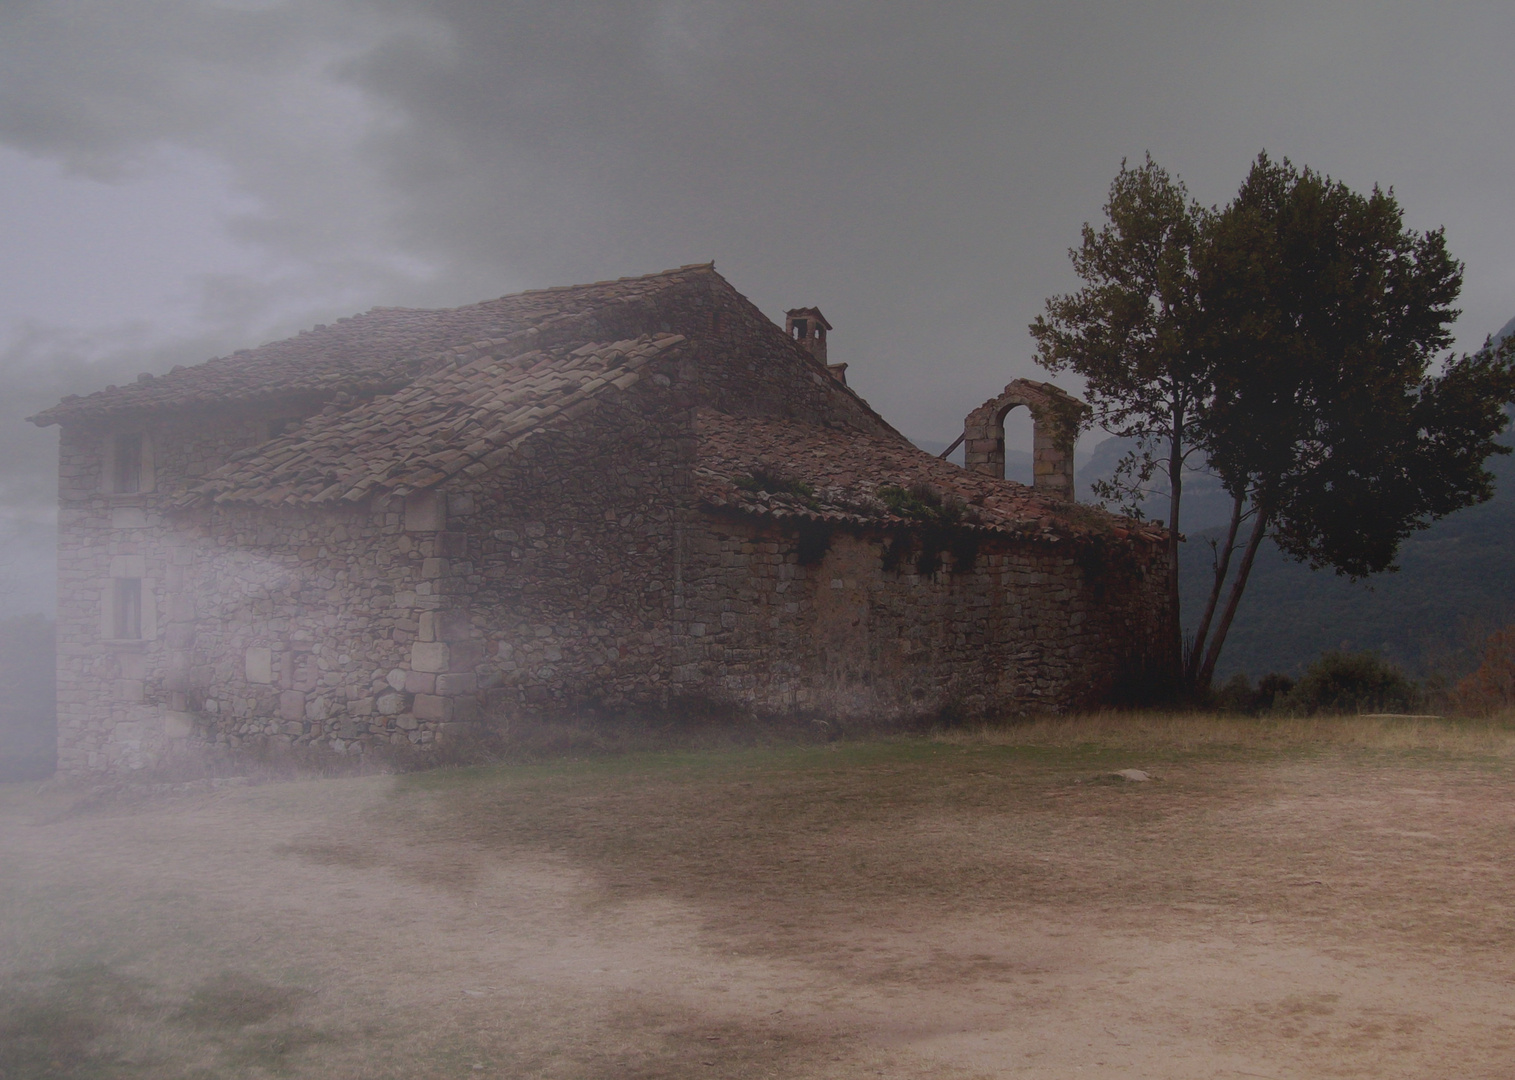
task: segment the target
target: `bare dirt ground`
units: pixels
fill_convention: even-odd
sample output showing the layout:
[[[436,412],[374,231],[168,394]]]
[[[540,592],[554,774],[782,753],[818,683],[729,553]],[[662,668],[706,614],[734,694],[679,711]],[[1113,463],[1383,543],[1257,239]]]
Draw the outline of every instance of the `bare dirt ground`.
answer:
[[[1094,720],[929,739],[659,755],[98,798],[32,785],[0,785],[0,1079],[51,1077],[1324,1077],[1511,1077],[1515,1064],[1515,739],[1509,731],[1353,720],[1332,728]],[[1110,780],[1122,767],[1148,770],[1148,783]]]

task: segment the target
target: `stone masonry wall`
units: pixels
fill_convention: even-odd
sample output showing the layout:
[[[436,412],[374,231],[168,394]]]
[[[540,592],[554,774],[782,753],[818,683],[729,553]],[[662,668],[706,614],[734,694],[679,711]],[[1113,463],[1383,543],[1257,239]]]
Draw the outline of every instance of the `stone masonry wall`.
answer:
[[[755,711],[902,715],[943,709],[1025,711],[1072,706],[1114,679],[1154,636],[1145,621],[1160,608],[1160,562],[1109,564],[1058,547],[985,538],[971,571],[919,573],[910,561],[884,570],[886,537],[835,532],[820,563],[802,565],[797,537],[761,520],[717,518],[692,507],[688,489],[694,444],[692,421],[673,360],[639,386],[609,396],[577,422],[530,440],[506,467],[478,482],[460,478],[436,492],[349,509],[260,511],[225,507],[167,514],[145,505],[136,529],[70,526],[70,537],[95,537],[70,549],[70,639],[59,767],[69,773],[156,765],[207,746],[233,751],[261,744],[322,747],[357,755],[378,744],[425,746],[462,723],[578,711],[713,706]],[[101,640],[98,593],[80,580],[123,555],[141,560],[154,608],[152,636],[134,644]],[[258,437],[251,418],[243,432],[222,421],[214,434],[179,430],[184,462]],[[182,466],[160,454],[159,483]],[[78,515],[101,517],[89,496]],[[85,488],[99,482],[74,471],[70,478]]]
[[[976,715],[1062,710],[1101,700],[1118,681],[1151,663],[1165,574],[1160,552],[1121,548],[1102,558],[1086,548],[983,538],[970,569],[954,566],[951,554],[941,553],[941,568],[924,575],[908,557],[888,569],[891,536],[835,532],[821,561],[804,566],[797,536],[761,522],[714,519],[692,536],[682,628],[695,644],[674,676],[677,686],[763,711],[886,717],[931,715],[947,707]]]
[[[187,695],[167,689],[169,664],[184,666],[186,626],[194,619],[183,593],[185,549],[165,508],[179,481],[213,470],[235,451],[267,440],[270,431],[311,411],[313,403],[270,403],[258,407],[202,413],[195,417],[120,418],[93,426],[69,425],[61,429],[60,445],[57,655],[59,770],[66,773],[151,764],[192,730]],[[108,493],[109,442],[120,432],[145,435],[145,490],[129,494]],[[142,638],[121,641],[110,639],[110,594],[115,576],[142,580]]]
[[[66,773],[152,767],[209,744],[234,751],[252,744],[321,745],[357,754],[377,743],[425,745],[453,724],[476,720],[483,705],[516,700],[529,710],[586,697],[595,686],[613,698],[655,695],[668,676],[669,624],[678,574],[676,507],[686,503],[694,441],[691,412],[668,389],[669,373],[649,372],[650,393],[610,391],[581,420],[528,441],[504,468],[478,482],[460,478],[440,491],[353,508],[261,510],[228,506],[166,513],[159,503],[188,461],[206,456],[208,441],[260,441],[253,418],[240,427],[222,418],[214,431],[159,428],[153,440],[181,448],[158,461],[156,493],[98,497],[101,435],[64,432],[68,515],[61,550],[66,658],[60,662],[60,769]],[[144,636],[140,641],[109,641],[100,631],[112,561],[127,557],[144,583]],[[130,502],[137,528],[120,528],[119,503]]]

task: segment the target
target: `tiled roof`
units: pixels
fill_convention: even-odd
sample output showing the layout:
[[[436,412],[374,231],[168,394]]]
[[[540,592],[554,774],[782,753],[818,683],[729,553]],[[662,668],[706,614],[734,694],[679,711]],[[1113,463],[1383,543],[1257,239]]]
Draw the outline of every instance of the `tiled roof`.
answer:
[[[287,434],[242,453],[181,497],[184,506],[207,501],[271,506],[360,501],[385,492],[403,495],[435,484],[459,472],[482,472],[501,462],[511,449],[544,425],[591,407],[591,398],[611,387],[626,389],[640,380],[646,363],[684,344],[686,338],[671,334],[547,351],[529,348],[536,332],[449,350],[427,363],[427,372],[399,391],[345,409],[333,405]]]
[[[635,303],[700,275],[714,275],[713,264],[695,264],[647,276],[526,292],[458,308],[435,310],[380,308],[270,344],[81,397],[73,396],[30,419],[42,426],[86,417],[150,410],[205,406],[307,395],[326,400],[339,391],[355,394],[390,393],[418,375],[424,358],[461,343],[503,338],[532,326],[544,328],[616,305]]]
[[[735,418],[703,409],[699,415],[699,454],[696,479],[699,501],[710,510],[779,519],[827,521],[839,524],[879,527],[919,525],[920,521],[895,512],[877,493],[883,484],[904,488],[925,484],[936,496],[965,503],[964,525],[1024,538],[1069,539],[1101,535],[1161,542],[1161,533],[1151,525],[1038,494],[1033,488],[960,468],[904,442],[837,429],[777,419]],[[763,486],[788,487],[789,491],[762,491]]]

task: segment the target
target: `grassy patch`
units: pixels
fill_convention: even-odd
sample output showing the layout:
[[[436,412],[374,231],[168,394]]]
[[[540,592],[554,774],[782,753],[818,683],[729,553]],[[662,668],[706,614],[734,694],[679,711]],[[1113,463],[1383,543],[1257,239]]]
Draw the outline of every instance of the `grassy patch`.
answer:
[[[291,1011],[308,993],[299,989],[272,985],[242,973],[227,972],[197,986],[192,992],[189,999],[175,1014],[174,1019],[204,1030],[237,1030],[252,1024],[262,1024],[277,1016]]]
[[[1504,772],[1515,753],[1515,731],[1500,725],[1398,718],[1256,720],[1113,714],[939,732],[935,735],[817,745],[639,754],[409,777],[396,786],[397,813],[426,821],[428,835],[447,836],[478,850],[552,855],[593,872],[607,901],[671,895],[723,914],[711,932],[746,940],[750,948],[806,954],[846,911],[934,910],[973,914],[1003,907],[1122,907],[1251,903],[1261,912],[1299,906],[1282,867],[1317,864],[1321,821],[1302,831],[1238,830],[1231,822],[1292,768],[1316,762],[1350,780],[1360,798],[1376,798],[1372,769],[1390,766],[1418,775],[1428,768],[1442,785],[1470,766]],[[1448,905],[1438,931],[1457,938],[1476,925],[1504,939],[1511,921],[1480,901],[1461,924]],[[1370,844],[1379,822],[1355,808],[1339,829]],[[1112,773],[1127,768],[1146,770],[1151,782],[1114,781]],[[1431,880],[1440,856],[1416,870]],[[1497,826],[1476,842],[1498,845]]]
[[[89,1080],[93,1078],[150,1076],[155,1063],[151,1058],[130,1054],[129,1041],[121,1037],[122,1022],[149,1010],[143,987],[100,965],[87,965],[43,973],[17,973],[0,985],[0,1080],[40,1080],[58,1078]]]
[[[0,1079],[68,1077],[546,1077],[873,1076],[890,1063],[884,1042],[907,1030],[948,1056],[962,1016],[981,1016],[990,1035],[1015,1016],[1023,1031],[1047,1032],[1046,1017],[1085,1006],[1122,1035],[1179,1016],[1159,1054],[1247,1015],[1260,1060],[1296,1044],[1279,1025],[1330,1018],[1295,1002],[1340,989],[1303,972],[1253,993],[1254,976],[1304,955],[1346,957],[1336,979],[1390,973],[1404,1012],[1432,1014],[1447,988],[1424,979],[1425,965],[1456,957],[1457,1011],[1479,977],[1476,1024],[1507,1013],[1506,977],[1514,942],[1510,724],[1383,717],[1288,720],[1109,714],[875,737],[715,740],[714,729],[577,745],[569,754],[395,776],[326,780],[89,803],[55,814],[67,792],[0,791],[0,946]],[[1204,1016],[1184,962],[1237,965],[1235,1002]],[[1046,1059],[1053,1070],[1084,1060],[1089,1025],[1077,1022]],[[1172,981],[1129,990],[1122,983],[1139,966]],[[1342,1025],[1378,999],[1342,993]],[[906,1055],[886,1075],[938,1075]],[[1463,1060],[1430,1043],[1416,1063]],[[1120,769],[1144,770],[1149,781],[1114,780]],[[1497,1040],[1469,1027],[1490,1055]]]
[[[124,1080],[137,1077],[205,1078],[237,1075],[283,1075],[300,1050],[329,1040],[322,1032],[289,1020],[287,1014],[309,995],[305,991],[274,986],[242,973],[229,972],[200,984],[182,1001],[143,979],[124,976],[106,965],[92,963],[45,972],[11,973],[0,990],[0,1080]]]

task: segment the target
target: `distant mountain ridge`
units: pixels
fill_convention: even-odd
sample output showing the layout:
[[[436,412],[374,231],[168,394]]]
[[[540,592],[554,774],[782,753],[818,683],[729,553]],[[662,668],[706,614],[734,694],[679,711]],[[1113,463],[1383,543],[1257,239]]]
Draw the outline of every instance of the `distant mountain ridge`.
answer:
[[[1498,456],[1488,466],[1496,477],[1496,496],[1489,502],[1454,513],[1407,539],[1400,549],[1399,570],[1355,584],[1329,571],[1316,571],[1287,557],[1270,541],[1262,547],[1217,669],[1221,678],[1242,670],[1255,677],[1273,670],[1295,675],[1324,649],[1374,650],[1420,679],[1435,672],[1457,675],[1474,665],[1478,646],[1490,631],[1515,622],[1515,458]],[[1192,532],[1181,549],[1180,580],[1185,630],[1197,623],[1212,580],[1210,540],[1223,539],[1223,526]]]
[[[1454,676],[1475,666],[1478,647],[1489,632],[1515,622],[1515,454],[1491,457],[1487,466],[1495,478],[1495,496],[1489,502],[1454,513],[1408,538],[1401,547],[1397,570],[1355,584],[1329,570],[1316,571],[1287,557],[1270,540],[1261,548],[1218,666],[1218,679],[1243,671],[1255,678],[1273,670],[1296,675],[1325,649],[1376,651],[1419,679],[1437,672]],[[1211,541],[1223,541],[1232,502],[1215,477],[1199,471],[1186,473],[1181,513],[1186,542],[1180,547],[1180,582],[1183,624],[1187,636],[1198,622],[1213,581]],[[1093,502],[1092,482],[1109,477],[1130,442],[1110,437],[1099,444],[1078,475],[1080,499]],[[1158,485],[1144,507],[1148,518],[1167,520],[1167,486]],[[1493,337],[1496,342],[1515,333],[1514,318]],[[1497,441],[1515,448],[1515,432],[1508,428]]]

